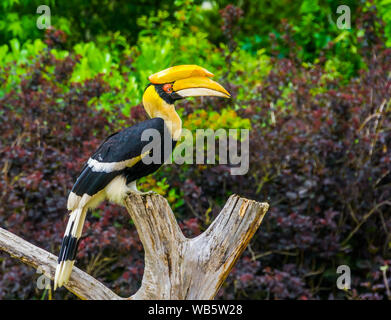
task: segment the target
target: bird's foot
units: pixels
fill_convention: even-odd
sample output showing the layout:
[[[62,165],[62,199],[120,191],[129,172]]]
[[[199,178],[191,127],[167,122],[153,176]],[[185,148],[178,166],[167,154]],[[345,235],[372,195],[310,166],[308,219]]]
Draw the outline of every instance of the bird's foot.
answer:
[[[130,191],[129,190],[128,195],[134,194],[133,195],[147,196],[145,195],[154,195],[158,194],[154,191],[151,191],[143,192],[136,190],[138,191],[132,191],[134,190]]]

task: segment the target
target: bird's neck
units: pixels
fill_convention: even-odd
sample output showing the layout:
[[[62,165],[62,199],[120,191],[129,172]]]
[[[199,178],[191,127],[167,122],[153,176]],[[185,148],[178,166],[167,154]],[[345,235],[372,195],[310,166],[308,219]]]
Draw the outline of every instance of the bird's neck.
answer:
[[[148,115],[152,118],[162,118],[164,121],[170,133],[173,140],[176,141],[180,140],[182,129],[182,121],[175,109],[174,105],[169,104],[164,101],[160,101],[152,105],[147,101],[143,101],[144,107]]]
[[[155,118],[159,117],[163,119],[165,123],[171,134],[172,140],[176,141],[180,140],[182,129],[182,123],[181,119],[177,113],[174,104],[170,104],[161,98],[157,92],[156,93],[155,87],[152,85],[145,90],[143,97],[143,106],[147,113],[151,118]]]
[[[180,140],[182,129],[182,121],[175,109],[174,105],[170,105],[168,104],[164,107],[164,111],[159,110],[155,111],[153,117],[159,117],[163,119],[170,133],[173,140],[176,141]]]

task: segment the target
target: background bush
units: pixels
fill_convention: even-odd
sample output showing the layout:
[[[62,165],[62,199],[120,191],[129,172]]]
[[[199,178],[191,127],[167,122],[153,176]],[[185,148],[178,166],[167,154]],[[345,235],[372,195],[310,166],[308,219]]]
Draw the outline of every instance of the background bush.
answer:
[[[349,3],[353,17],[351,30],[340,30],[335,26],[337,1],[281,1],[242,1],[238,8],[227,1],[177,1],[173,3],[148,1],[91,1],[91,6],[75,1],[50,1],[53,28],[44,32],[35,28],[37,1],[5,1],[0,5],[0,226],[57,255],[66,223],[66,199],[83,163],[108,134],[147,118],[140,102],[148,75],[172,65],[194,63],[211,69],[232,94],[232,100],[199,98],[177,103],[185,128],[250,128],[250,170],[245,176],[231,176],[228,165],[171,165],[140,181],[143,190],[153,189],[166,197],[172,206],[185,234],[191,238],[206,229],[233,192],[252,199],[269,202],[271,207],[259,230],[220,291],[219,298],[252,299],[386,299],[390,276],[388,268],[391,262],[391,176],[390,59],[389,1],[356,1]],[[77,260],[78,266],[104,282],[120,295],[130,295],[139,287],[143,271],[143,250],[136,231],[125,209],[105,203],[88,216]],[[36,287],[36,271],[0,252],[0,299],[46,299],[51,296]],[[336,288],[337,267],[344,264],[351,267],[353,289],[345,292]],[[74,299],[63,287],[52,295],[57,299]]]

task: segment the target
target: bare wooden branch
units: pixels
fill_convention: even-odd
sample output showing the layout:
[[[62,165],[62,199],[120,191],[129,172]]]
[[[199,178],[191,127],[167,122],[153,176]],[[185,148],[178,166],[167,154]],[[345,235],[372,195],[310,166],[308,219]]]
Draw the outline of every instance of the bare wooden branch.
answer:
[[[233,195],[229,199],[219,215],[206,231],[197,237],[192,239],[185,238],[178,225],[174,215],[165,198],[158,195],[150,195],[144,196],[133,194],[126,199],[126,207],[134,222],[145,251],[145,269],[141,287],[135,294],[127,299],[213,299],[239,257],[258,228],[269,206],[265,203],[260,203]],[[57,262],[56,256],[42,249],[35,246],[7,231],[0,228],[0,250],[6,251],[12,256],[36,268],[41,267],[43,272],[48,278],[53,279]],[[82,299],[123,299],[101,283],[75,266],[66,288]]]
[[[10,254],[14,258],[18,259],[22,262],[31,266],[37,269],[40,267],[44,275],[53,281],[58,258],[54,255],[28,242],[8,231],[4,229],[0,228],[0,249]],[[121,299],[121,298],[100,282],[91,276],[75,267],[74,268],[70,280],[65,287],[81,299],[96,300],[110,300]]]

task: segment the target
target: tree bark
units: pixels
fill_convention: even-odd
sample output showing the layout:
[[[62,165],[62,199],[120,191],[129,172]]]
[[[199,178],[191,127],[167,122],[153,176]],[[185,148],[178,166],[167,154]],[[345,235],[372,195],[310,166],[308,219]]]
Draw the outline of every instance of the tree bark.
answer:
[[[269,207],[267,203],[260,203],[234,195],[230,197],[221,212],[205,232],[192,239],[185,238],[178,225],[174,215],[165,198],[155,194],[146,196],[131,194],[126,200],[126,207],[134,222],[145,251],[145,268],[141,287],[136,293],[127,299],[213,299],[232,268],[256,231]],[[53,279],[57,263],[57,257],[50,253],[28,242],[5,230],[0,228],[0,250],[7,252],[13,257],[35,268],[39,267],[48,278]],[[79,269],[74,267],[70,280],[65,287],[80,298],[100,300],[113,299],[122,299],[103,284]]]
[[[10,254],[14,258],[18,259],[22,262],[31,266],[36,269],[40,268],[43,274],[49,279],[53,280],[57,264],[57,257],[54,255],[26,241],[12,233],[4,229],[0,228],[0,249]],[[121,299],[121,298],[101,283],[86,273],[75,267],[74,266],[70,280],[65,287],[81,299],[96,300],[106,300]]]

